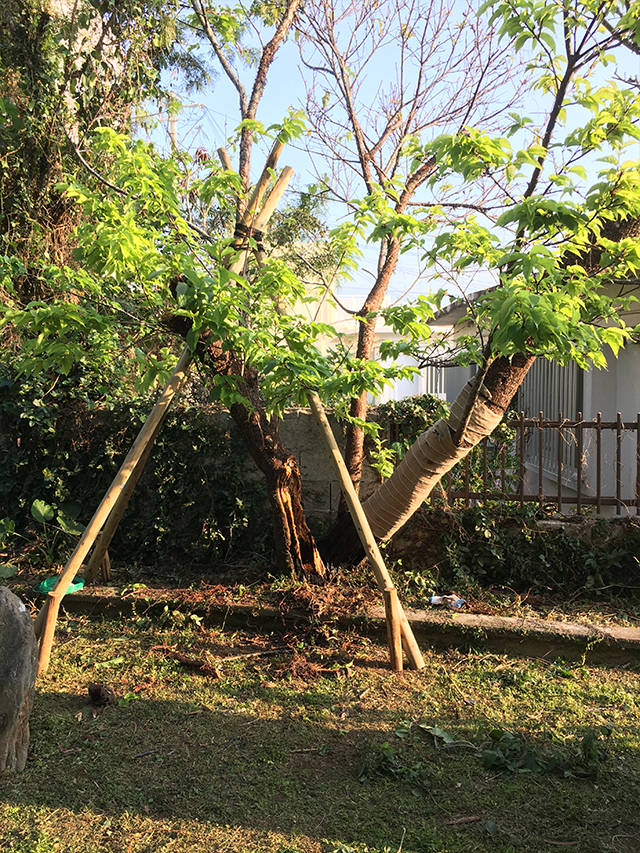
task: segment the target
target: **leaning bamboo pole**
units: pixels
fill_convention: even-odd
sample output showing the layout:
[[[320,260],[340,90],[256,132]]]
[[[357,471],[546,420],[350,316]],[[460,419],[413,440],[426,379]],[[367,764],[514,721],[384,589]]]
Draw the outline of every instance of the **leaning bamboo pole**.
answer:
[[[106,521],[99,536],[96,541],[95,546],[84,572],[85,583],[91,583],[96,577],[105,558],[114,535],[131,496],[144,469],[148,457],[164,420],[164,416],[157,424],[156,427],[127,482],[119,493],[117,500]],[[169,411],[167,406],[165,414]]]
[[[389,574],[361,503],[356,492],[320,399],[316,392],[309,392],[307,396],[315,420],[318,426],[322,439],[335,471],[361,542],[371,565],[380,591],[384,593],[386,589],[395,587]],[[411,668],[417,670],[424,667],[424,660],[403,609],[398,602],[398,612],[389,618],[399,620],[403,646]]]
[[[119,471],[86,529],[37,616],[34,625],[40,644],[38,675],[44,673],[48,668],[60,604],[78,570],[102,530],[102,540],[95,548],[104,555],[113,536],[165,415],[186,373],[193,357],[189,348],[185,347],[173,374],[156,405],[144,425]],[[284,145],[280,140],[276,140],[242,217],[241,223],[247,229],[263,230],[276,207],[274,203],[266,213],[264,207],[259,216],[259,229],[252,220],[272,176],[273,171]],[[228,269],[233,272],[240,272],[244,266],[249,250],[245,234],[238,237],[246,243]],[[94,576],[101,561],[96,558],[95,566],[90,564],[87,568]]]
[[[110,514],[127,483],[136,470],[138,462],[147,448],[184,378],[192,361],[191,351],[185,347],[171,377],[154,408],[147,419],[111,485],[86,528],[73,553],[59,576],[55,586],[49,593],[34,623],[36,634],[40,639],[39,674],[44,673],[48,668],[59,608],[60,604],[72,581]]]
[[[385,609],[389,623],[395,627],[398,623],[403,645],[411,668],[417,670],[424,667],[424,660],[405,614],[399,602],[392,579],[387,569],[354,486],[326,415],[321,399],[316,392],[309,391],[307,398],[326,450],[342,490],[363,547],[371,565],[379,588],[385,597]],[[262,230],[263,218],[265,222],[275,209],[294,171],[287,167],[281,175],[266,201],[260,215],[256,218],[254,226],[258,232]],[[390,647],[392,666],[397,671],[402,669],[402,659],[398,662],[398,650],[393,643]],[[288,307],[283,301],[277,301],[277,312],[284,315],[290,311]],[[384,592],[389,589],[394,590],[390,595]],[[258,252],[258,263],[262,259]]]
[[[161,427],[161,422],[159,422],[154,435],[150,440],[143,454],[140,458],[126,485],[122,490],[103,528],[84,573],[85,582],[92,582],[97,575],[130,498],[145,466],[150,450]],[[268,157],[260,177],[252,193],[246,209],[243,214],[241,222],[245,229],[251,229],[261,233],[274,211],[281,194],[277,196],[276,203],[269,205],[273,192],[259,215],[255,216],[255,212],[263,196],[283,147],[280,141],[276,140]],[[249,250],[248,244],[240,251],[238,256],[229,266],[230,271],[234,273],[242,272]],[[231,170],[231,164],[225,149],[221,148],[218,152],[225,169]],[[241,234],[239,239],[247,242]],[[277,181],[274,192],[278,185]]]

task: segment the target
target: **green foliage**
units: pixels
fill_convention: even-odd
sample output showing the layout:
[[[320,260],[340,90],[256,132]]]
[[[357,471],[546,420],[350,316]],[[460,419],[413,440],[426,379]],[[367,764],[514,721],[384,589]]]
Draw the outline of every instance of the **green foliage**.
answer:
[[[69,260],[71,235],[78,218],[56,188],[62,169],[72,170],[77,167],[71,158],[66,133],[81,139],[96,124],[108,124],[123,129],[131,126],[135,108],[148,98],[165,98],[160,72],[169,67],[180,74],[187,88],[202,85],[208,75],[196,55],[187,50],[188,34],[178,19],[178,6],[171,0],[126,0],[117,4],[77,3],[70,14],[44,10],[32,0],[8,0],[1,12],[3,36],[0,47],[0,252],[19,254],[25,259]]]
[[[247,455],[239,439],[228,426],[203,409],[178,409],[168,415],[109,552],[118,563],[172,559],[183,565],[189,563],[222,565],[234,561],[266,558],[272,548],[270,528],[263,523],[265,496],[260,484],[246,477]],[[111,410],[101,407],[89,411],[77,402],[50,411],[45,423],[16,418],[6,400],[2,413],[6,441],[1,445],[0,514],[10,516],[20,538],[13,542],[49,565],[64,559],[100,501],[135,438],[145,411],[130,405],[114,404]]]
[[[402,756],[404,749],[395,750],[386,742],[370,752],[359,765],[357,773],[358,780],[363,783],[372,780],[377,776],[391,779],[409,785],[417,794],[422,790],[428,790],[431,786],[431,773],[427,765],[420,761],[410,765],[405,764]]]
[[[603,739],[611,738],[612,728],[605,725],[587,730],[576,747],[567,749],[566,745],[561,745],[554,743],[537,743],[522,736],[500,728],[491,730],[489,734],[489,741],[476,748],[469,742],[456,742],[451,734],[437,727],[418,726],[430,732],[442,749],[460,746],[470,747],[482,763],[485,769],[495,772],[504,771],[523,774],[557,774],[564,777],[593,778],[597,776],[606,757],[606,752],[603,748]]]
[[[286,404],[303,405],[311,388],[338,405],[363,391],[378,392],[396,376],[409,375],[413,369],[358,360],[342,347],[324,354],[318,345],[321,338],[338,338],[336,330],[291,311],[282,315],[279,305],[296,306],[316,299],[282,258],[273,256],[241,275],[227,269],[238,254],[233,239],[212,234],[207,240],[185,217],[181,195],[181,172],[178,162],[159,158],[153,147],[103,128],[96,135],[95,146],[118,191],[94,190],[78,182],[67,185],[67,194],[83,206],[85,222],[76,230],[79,244],[73,255],[83,268],[44,268],[38,273],[57,281],[61,297],[19,305],[10,299],[0,320],[0,327],[18,332],[24,342],[14,358],[19,372],[28,376],[53,368],[67,374],[77,362],[94,362],[97,368],[118,362],[130,384],[141,394],[166,377],[175,360],[159,321],[166,315],[185,324],[187,344],[195,351],[203,333],[211,342],[217,340],[260,374],[261,391],[270,414],[281,412]],[[217,375],[213,365],[210,397],[226,405],[249,404],[233,376]],[[220,205],[238,192],[237,175],[212,168],[205,180],[210,202],[216,193]],[[4,280],[9,291],[16,277],[15,260],[6,260]],[[69,294],[82,298],[70,303]]]
[[[456,588],[504,586],[519,592],[581,594],[596,597],[606,589],[632,587],[638,585],[640,574],[636,555],[640,542],[640,529],[632,524],[620,530],[606,519],[599,519],[580,526],[569,523],[551,530],[538,526],[537,521],[546,516],[534,505],[522,507],[505,505],[472,508],[448,515],[450,526],[442,532],[439,544],[444,560],[439,564],[440,582]]]

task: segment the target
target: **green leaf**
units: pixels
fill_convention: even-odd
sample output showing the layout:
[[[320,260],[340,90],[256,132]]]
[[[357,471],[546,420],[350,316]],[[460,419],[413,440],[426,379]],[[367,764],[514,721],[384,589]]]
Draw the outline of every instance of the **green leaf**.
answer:
[[[55,514],[54,508],[43,500],[39,499],[35,499],[32,504],[31,509],[31,514],[37,522],[45,523],[52,520]]]
[[[18,571],[18,567],[14,565],[6,563],[0,563],[0,578],[6,579],[15,575]]]
[[[428,732],[435,738],[441,740],[445,743],[449,744],[455,742],[454,736],[450,733],[436,726],[430,727],[419,723],[419,727]]]
[[[59,513],[57,517],[57,522],[61,529],[66,533],[75,536],[81,536],[86,527],[63,513]]]
[[[493,835],[497,832],[498,828],[496,824],[491,820],[487,820],[484,826],[485,829],[489,835]]]

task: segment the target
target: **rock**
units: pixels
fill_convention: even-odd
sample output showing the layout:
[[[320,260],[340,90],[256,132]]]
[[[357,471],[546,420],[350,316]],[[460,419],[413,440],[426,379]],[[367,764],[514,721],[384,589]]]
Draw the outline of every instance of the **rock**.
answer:
[[[102,707],[115,703],[116,699],[114,692],[108,687],[102,684],[90,684],[88,687],[88,691],[92,706],[95,708]]]
[[[29,719],[38,665],[37,642],[32,620],[22,601],[6,587],[0,585],[0,772],[23,770],[26,764],[29,741]]]

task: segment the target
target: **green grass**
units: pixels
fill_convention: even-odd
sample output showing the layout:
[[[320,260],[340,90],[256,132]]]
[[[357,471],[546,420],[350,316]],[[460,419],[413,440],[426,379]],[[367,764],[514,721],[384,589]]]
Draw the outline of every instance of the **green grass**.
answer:
[[[581,853],[637,853],[640,848],[640,705],[637,670],[596,668],[478,653],[425,653],[426,669],[395,676],[387,669],[387,650],[366,639],[318,629],[282,637],[161,624],[137,625],[133,619],[93,622],[84,617],[61,620],[49,672],[39,680],[31,721],[31,755],[25,772],[0,780],[0,849],[20,853],[184,853],[188,851],[291,853],[390,851],[452,853],[575,850]],[[486,770],[481,751],[495,729],[512,732],[518,760],[538,749],[559,758],[568,774]],[[86,689],[90,682],[108,683],[122,701],[93,716]],[[167,655],[166,646],[209,663],[212,674],[201,676]],[[603,726],[613,729],[611,737],[596,740],[586,758],[580,746],[584,736],[598,737]],[[426,730],[440,727],[454,741],[449,745]],[[286,646],[275,654],[247,655]]]

